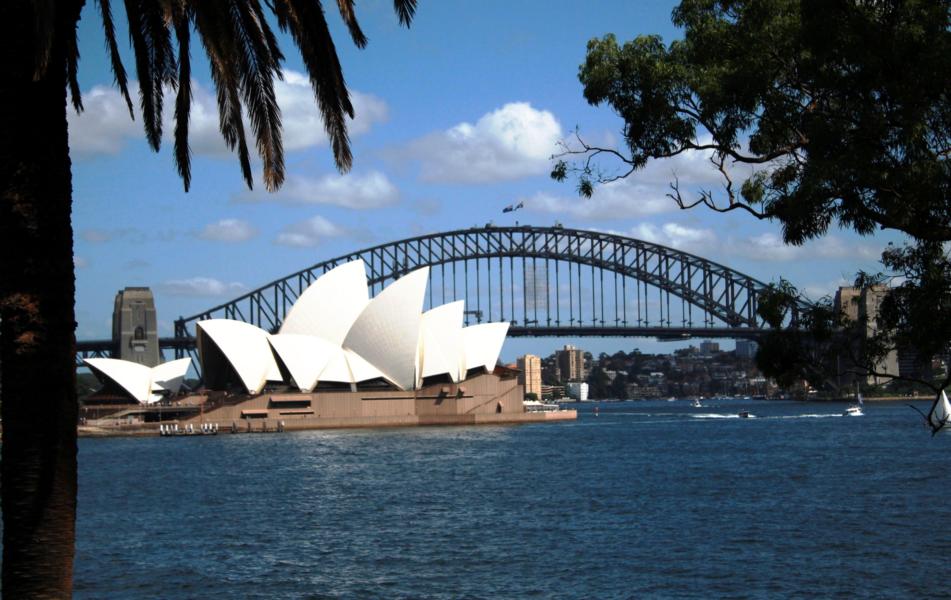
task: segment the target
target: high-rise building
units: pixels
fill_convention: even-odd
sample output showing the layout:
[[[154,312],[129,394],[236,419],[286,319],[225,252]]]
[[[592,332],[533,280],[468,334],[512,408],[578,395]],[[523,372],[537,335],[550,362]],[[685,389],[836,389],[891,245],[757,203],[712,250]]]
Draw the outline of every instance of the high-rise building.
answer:
[[[157,318],[153,295],[148,287],[127,287],[116,294],[113,318],[113,339],[118,349],[118,358],[139,363],[149,367],[157,366],[161,361],[157,328]]]
[[[556,357],[561,377],[563,381],[581,381],[585,379],[586,375],[584,364],[584,351],[571,345],[565,345],[563,349],[556,351]]]
[[[700,352],[705,355],[711,355],[715,353],[719,352],[719,343],[707,340],[700,342]]]
[[[531,354],[527,354],[517,359],[517,367],[520,371],[518,378],[519,383],[524,385],[524,394],[534,393],[540,399],[542,396],[541,388],[542,384],[541,361],[540,357]]]
[[[758,347],[757,341],[751,340],[737,340],[735,354],[737,358],[751,359],[755,357]]]

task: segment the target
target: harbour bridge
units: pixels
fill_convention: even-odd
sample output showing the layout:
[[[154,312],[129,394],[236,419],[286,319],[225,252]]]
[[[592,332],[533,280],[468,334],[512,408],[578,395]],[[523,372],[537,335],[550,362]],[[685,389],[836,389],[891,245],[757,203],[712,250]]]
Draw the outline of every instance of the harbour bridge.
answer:
[[[367,271],[370,296],[376,295],[388,284],[415,269],[430,266],[430,278],[425,302],[426,308],[457,300],[465,300],[465,323],[510,322],[509,336],[590,337],[653,337],[661,339],[714,338],[757,338],[767,326],[757,312],[758,299],[766,284],[723,265],[670,247],[618,235],[556,226],[487,226],[419,236],[376,246],[320,262],[199,313],[175,321],[175,336],[160,339],[160,348],[180,358],[195,352],[195,322],[213,318],[237,319],[276,333],[293,303],[316,278],[340,264],[362,258]],[[77,342],[77,358],[113,355],[114,341]],[[794,324],[803,305],[792,308],[785,321]]]

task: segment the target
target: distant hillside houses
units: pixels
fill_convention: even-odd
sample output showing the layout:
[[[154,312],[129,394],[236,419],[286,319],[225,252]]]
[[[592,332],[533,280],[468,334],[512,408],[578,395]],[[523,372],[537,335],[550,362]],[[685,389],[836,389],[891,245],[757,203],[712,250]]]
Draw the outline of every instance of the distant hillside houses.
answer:
[[[645,354],[636,349],[628,353],[621,351],[611,355],[603,353],[596,358],[589,353],[576,348],[562,350],[542,360],[542,381],[546,389],[556,390],[570,381],[583,380],[589,384],[589,399],[652,399],[656,398],[727,395],[768,395],[776,392],[777,388],[762,376],[754,363],[755,349],[750,349],[751,342],[744,343],[740,351],[720,351],[719,344],[704,341],[699,347],[692,346],[675,351],[671,354]],[[583,376],[579,377],[577,368],[572,367],[572,378],[568,378],[561,366],[565,364],[565,352],[584,356]]]

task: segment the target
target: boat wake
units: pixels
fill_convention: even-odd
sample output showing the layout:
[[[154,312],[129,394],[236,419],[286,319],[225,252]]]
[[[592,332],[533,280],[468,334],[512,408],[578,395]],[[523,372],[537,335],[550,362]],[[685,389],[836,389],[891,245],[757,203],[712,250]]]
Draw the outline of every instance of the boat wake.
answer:
[[[699,419],[735,419],[742,418],[737,414],[706,413],[699,414],[690,414],[689,417]],[[755,418],[755,415],[749,415],[745,418]]]
[[[840,413],[826,413],[824,414],[814,414],[792,415],[787,415],[775,417],[775,418],[786,419],[818,418],[836,418],[846,416]]]
[[[702,413],[700,414],[693,414],[687,415],[691,418],[700,419],[727,419],[750,418],[773,419],[780,419],[784,420],[795,419],[810,419],[833,418],[843,417],[842,413],[809,414],[793,415],[777,415],[756,417],[758,416],[749,413],[747,417],[742,417],[738,414],[710,413]]]

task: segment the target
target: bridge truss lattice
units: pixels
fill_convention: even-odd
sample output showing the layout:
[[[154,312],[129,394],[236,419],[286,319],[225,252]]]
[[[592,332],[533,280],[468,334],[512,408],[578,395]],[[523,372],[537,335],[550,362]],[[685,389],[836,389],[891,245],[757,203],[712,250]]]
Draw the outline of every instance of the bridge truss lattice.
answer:
[[[757,337],[766,326],[757,313],[758,299],[766,284],[720,264],[673,248],[612,234],[556,227],[517,226],[477,228],[425,235],[384,244],[323,261],[195,315],[175,321],[176,355],[185,355],[196,321],[213,318],[239,319],[273,332],[278,330],[292,304],[316,278],[340,264],[361,258],[365,264],[371,296],[402,275],[424,266],[431,267],[425,308],[457,300],[466,300],[466,324],[503,321],[511,323],[510,336],[610,336],[674,338],[705,337]]]

